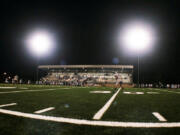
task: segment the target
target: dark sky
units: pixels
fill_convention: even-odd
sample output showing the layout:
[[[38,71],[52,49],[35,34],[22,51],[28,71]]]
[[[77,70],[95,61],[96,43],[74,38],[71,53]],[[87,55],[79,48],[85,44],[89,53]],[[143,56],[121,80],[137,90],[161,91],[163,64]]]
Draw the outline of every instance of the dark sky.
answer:
[[[35,74],[37,63],[37,59],[30,54],[25,47],[24,40],[29,33],[39,28],[45,29],[53,32],[56,36],[57,48],[50,57],[39,58],[39,64],[113,64],[113,58],[119,58],[119,64],[133,64],[135,67],[135,80],[136,76],[137,56],[133,57],[124,51],[117,42],[117,38],[118,32],[123,25],[134,19],[144,20],[152,25],[157,33],[156,37],[157,39],[154,45],[154,49],[149,53],[143,55],[140,60],[141,74],[141,80],[145,82],[153,82],[161,80],[161,81],[166,82],[180,83],[180,36],[179,38],[180,32],[179,27],[180,21],[179,10],[180,8],[178,3],[174,1],[158,0],[152,1],[154,0],[134,1],[136,0],[112,1],[107,2],[103,1],[62,1],[60,0],[56,2],[51,1],[47,2],[43,1],[19,2],[4,0],[6,1],[1,1],[0,8],[0,30],[1,34],[0,41],[0,60],[1,64],[0,69],[0,73],[7,72],[13,75],[16,74],[23,78],[33,78]]]

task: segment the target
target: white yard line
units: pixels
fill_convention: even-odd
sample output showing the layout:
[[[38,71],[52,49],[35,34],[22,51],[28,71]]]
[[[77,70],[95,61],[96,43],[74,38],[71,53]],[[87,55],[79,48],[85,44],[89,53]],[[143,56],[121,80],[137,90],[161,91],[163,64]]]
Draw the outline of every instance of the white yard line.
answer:
[[[72,124],[83,125],[99,126],[114,127],[126,127],[137,128],[171,128],[180,127],[180,122],[163,122],[165,123],[157,122],[156,123],[150,122],[127,122],[103,121],[88,120],[80,119],[66,118],[62,117],[46,116],[34,114],[20,112],[7,110],[3,109],[0,109],[0,113],[16,116],[21,117],[34,119],[48,121],[59,122]]]
[[[111,91],[91,91],[88,93],[111,93]]]
[[[119,92],[120,92],[121,88],[119,88],[117,92],[113,95],[103,107],[94,115],[93,119],[97,119],[97,120],[101,119],[101,118],[103,115],[107,110],[110,106]]]
[[[39,114],[45,112],[55,109],[54,107],[51,107],[47,108],[33,112]]]
[[[28,92],[35,92],[46,91],[57,90],[55,89],[44,89],[42,90],[28,90],[16,91],[12,91],[4,92],[0,92],[0,94],[14,93]]]
[[[11,104],[6,104],[0,105],[0,107],[4,107],[9,106],[17,105],[17,103],[9,103]]]
[[[152,114],[160,121],[167,121],[162,115],[157,112],[153,112]]]

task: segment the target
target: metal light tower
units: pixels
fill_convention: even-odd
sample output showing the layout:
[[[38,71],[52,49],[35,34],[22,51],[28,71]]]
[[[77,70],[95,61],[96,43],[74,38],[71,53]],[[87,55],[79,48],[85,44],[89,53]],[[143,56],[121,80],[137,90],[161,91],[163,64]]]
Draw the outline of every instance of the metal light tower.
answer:
[[[37,63],[36,78],[37,83],[39,80],[39,73],[38,69],[39,61],[40,57],[44,57],[49,55],[53,51],[55,43],[53,37],[54,36],[50,33],[46,31],[42,30],[39,30],[35,31],[29,35],[26,41],[28,50],[30,50],[30,51],[33,55],[34,56],[37,58]]]
[[[138,71],[138,77],[137,81],[138,85],[139,88],[140,76],[140,54],[144,52],[149,49],[150,49],[151,46],[153,41],[153,33],[152,28],[146,25],[145,23],[135,22],[136,23],[131,23],[124,28],[122,33],[121,36],[121,40],[123,45],[125,46],[126,50],[130,51],[132,53],[134,52],[137,56],[138,61],[137,65]]]

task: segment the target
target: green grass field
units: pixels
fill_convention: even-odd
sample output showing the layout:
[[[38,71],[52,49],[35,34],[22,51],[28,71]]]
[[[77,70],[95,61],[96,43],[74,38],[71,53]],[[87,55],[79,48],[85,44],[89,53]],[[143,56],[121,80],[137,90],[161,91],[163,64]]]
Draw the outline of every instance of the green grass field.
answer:
[[[119,93],[111,88],[105,87],[74,87],[54,86],[32,85],[9,85],[1,84],[0,87],[0,135],[95,135],[102,135],[100,134],[111,135],[119,134],[128,135],[180,135],[180,89],[175,89],[133,88],[127,88],[119,91]],[[112,103],[99,120],[94,120],[93,117],[117,92],[117,95],[112,102]],[[149,123],[158,124],[165,124],[165,127],[133,127],[138,123],[142,123],[145,125]],[[101,121],[103,123],[114,122],[119,122],[117,127],[106,125],[108,126],[101,125]],[[161,121],[151,113],[157,112],[167,120],[165,121]],[[37,114],[34,112],[54,106],[54,109]],[[128,126],[127,127],[121,126],[121,121],[124,124],[131,122],[135,122],[132,127]],[[93,91],[109,91],[112,93],[90,93]],[[11,104],[12,103],[16,103],[16,105],[8,106],[1,107],[1,105]],[[78,125],[79,120],[85,120],[85,124],[79,123]],[[92,123],[98,121],[100,125],[92,125]],[[171,127],[166,127],[167,125],[172,124],[176,125]],[[54,121],[48,120],[52,118]],[[65,118],[67,121],[63,121]]]

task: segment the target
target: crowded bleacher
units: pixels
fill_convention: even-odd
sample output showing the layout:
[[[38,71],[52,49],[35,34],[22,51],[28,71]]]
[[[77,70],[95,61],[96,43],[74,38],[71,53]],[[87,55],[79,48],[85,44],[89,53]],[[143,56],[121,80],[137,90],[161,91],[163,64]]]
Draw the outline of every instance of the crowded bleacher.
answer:
[[[41,70],[46,70],[47,74],[47,75],[41,78],[42,83],[45,84],[49,84],[68,85],[73,85],[77,86],[90,85],[94,86],[94,85],[113,84],[115,84],[117,81],[116,75],[123,83],[128,84],[132,84],[133,82],[132,80],[133,66],[129,65],[42,65],[38,67]]]

